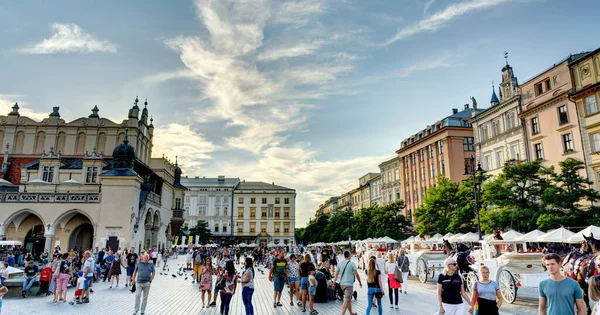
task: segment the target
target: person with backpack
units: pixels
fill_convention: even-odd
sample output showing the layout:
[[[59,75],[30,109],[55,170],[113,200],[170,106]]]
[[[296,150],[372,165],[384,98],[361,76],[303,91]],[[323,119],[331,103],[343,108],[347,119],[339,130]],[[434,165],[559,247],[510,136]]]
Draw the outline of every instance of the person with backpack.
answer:
[[[193,270],[193,279],[192,283],[196,282],[200,283],[200,279],[202,266],[203,261],[202,254],[199,250],[195,250],[193,254],[193,265],[194,263]]]
[[[410,263],[408,257],[406,257],[406,253],[404,249],[401,249],[398,256],[396,260],[398,267],[401,270],[403,279],[400,289],[400,293],[404,292],[404,294],[407,294],[409,267]]]
[[[56,297],[58,297],[59,301],[66,302],[67,292],[67,285],[72,274],[71,265],[70,261],[68,260],[69,256],[69,253],[64,253],[61,258],[62,258],[57,269],[57,273],[55,274],[56,278],[56,293],[55,297],[54,302],[56,302]]]

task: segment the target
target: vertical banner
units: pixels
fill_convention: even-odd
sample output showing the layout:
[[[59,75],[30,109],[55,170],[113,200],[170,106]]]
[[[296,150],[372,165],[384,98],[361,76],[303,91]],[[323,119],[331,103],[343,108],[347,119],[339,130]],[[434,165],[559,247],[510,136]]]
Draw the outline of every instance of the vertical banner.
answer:
[[[199,245],[199,237],[197,234],[195,237],[195,244],[198,245]]]
[[[188,245],[192,244],[193,238],[193,236],[189,236],[188,239]]]
[[[177,236],[175,236],[174,241],[175,242],[173,243],[176,247],[178,244],[179,237]]]

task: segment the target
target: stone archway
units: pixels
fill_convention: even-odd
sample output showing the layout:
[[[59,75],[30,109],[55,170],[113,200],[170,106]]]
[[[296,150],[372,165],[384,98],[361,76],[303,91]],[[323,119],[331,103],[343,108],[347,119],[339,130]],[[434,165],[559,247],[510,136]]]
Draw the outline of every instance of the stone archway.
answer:
[[[92,225],[89,223],[82,223],[73,230],[70,235],[69,240],[69,245],[68,249],[75,249],[73,248],[82,249],[92,249],[93,247],[94,230]]]
[[[152,229],[152,241],[151,246],[154,247],[159,248],[158,239],[159,232],[160,228],[160,215],[158,209],[154,214],[153,218]]]
[[[45,230],[43,224],[38,224],[30,228],[27,233],[24,239],[23,244],[26,250],[30,251],[33,257],[39,257],[44,251],[46,239],[44,235]]]
[[[153,239],[153,235],[152,231],[154,226],[153,221],[153,212],[151,208],[146,212],[146,215],[144,225],[145,231],[143,248],[147,250],[151,248]]]
[[[73,209],[63,213],[55,220],[53,225],[49,232],[54,238],[55,243],[50,245],[58,244],[63,252],[74,249],[76,245],[77,250],[81,249],[85,250],[94,248],[96,227],[88,214],[81,210]]]
[[[39,255],[43,252],[46,240],[45,236],[44,221],[40,215],[34,211],[29,209],[25,209],[16,212],[7,218],[0,228],[0,234],[3,235],[6,240],[13,240],[22,242],[25,248]]]

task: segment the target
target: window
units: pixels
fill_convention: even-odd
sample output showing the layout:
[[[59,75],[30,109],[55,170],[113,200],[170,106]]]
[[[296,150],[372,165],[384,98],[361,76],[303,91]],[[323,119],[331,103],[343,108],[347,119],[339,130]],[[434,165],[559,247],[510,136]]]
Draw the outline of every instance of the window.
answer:
[[[560,124],[568,123],[568,115],[566,105],[561,105],[563,106],[558,107],[559,121]]]
[[[466,151],[474,151],[474,138],[472,137],[464,137],[463,140],[463,150]]]
[[[539,94],[543,94],[543,87],[542,83],[539,83],[535,85],[535,90],[536,96],[541,95]]]
[[[600,152],[600,133],[596,133],[591,135],[591,139],[593,152]]]
[[[237,232],[242,233],[243,231],[243,224],[238,224],[237,228]]]
[[[215,208],[215,215],[218,215],[216,216],[220,215],[220,208],[221,207],[217,206]]]
[[[185,203],[189,203],[189,196],[185,196]]]
[[[224,207],[223,215],[226,216],[228,216],[228,207]]]
[[[400,180],[400,178],[399,169],[395,169],[394,172],[394,176],[396,181]]]
[[[206,216],[206,206],[199,206],[199,212],[201,216]]]
[[[250,204],[256,204],[256,198],[250,198]]]
[[[86,183],[93,184],[97,182],[98,168],[99,167],[87,167],[86,176]]]
[[[549,91],[551,88],[551,81],[548,79],[544,81],[545,85],[546,91]]]
[[[514,126],[515,128],[514,117],[514,113],[510,112],[509,112],[505,114],[505,118],[506,122],[505,125],[507,130],[512,129]]]
[[[220,196],[216,196],[215,199],[215,201],[216,203],[220,203],[220,199],[221,201]]]
[[[284,209],[284,218],[289,218],[290,213],[289,210],[290,209]]]
[[[207,196],[200,196],[200,203],[207,203]]]
[[[228,226],[224,225],[222,231],[223,232],[227,232],[227,227]]]
[[[571,133],[567,133],[569,134],[563,134],[562,136],[564,151],[565,153],[569,152],[573,152],[574,150],[573,142]]]
[[[429,150],[429,157],[430,159],[434,157],[435,152],[434,145],[430,145],[428,146]]]
[[[261,208],[261,216],[262,218],[266,218],[267,216],[267,208]]]
[[[266,224],[261,224],[261,231],[262,233],[266,233],[267,232],[267,228]]]
[[[543,153],[542,144],[540,143],[534,145],[534,149],[536,157],[536,159],[543,159]]]
[[[440,163],[440,174],[445,175],[445,164],[444,160],[441,160]]]
[[[238,203],[241,204],[245,203],[244,202],[244,198],[243,197],[239,197],[238,199]]]
[[[497,151],[495,152],[496,164],[496,168],[499,168],[503,166],[504,164],[504,156],[503,151]]]
[[[280,227],[281,226],[277,225],[275,227],[275,232],[278,233],[280,232]]]
[[[175,201],[175,209],[181,209],[181,198],[176,198]]]
[[[423,167],[425,166],[421,167],[421,180],[423,180],[427,177],[424,176],[426,176],[425,171],[425,167]]]
[[[391,183],[392,181],[391,175],[391,171],[388,171],[387,173],[387,177],[388,183]]]
[[[442,140],[441,140],[437,142],[438,149],[438,153],[440,154],[443,154],[444,145]]]
[[[514,143],[510,145],[510,157],[513,159],[519,159],[519,152],[520,152],[518,147],[518,143]]]
[[[275,204],[280,204],[280,198],[275,198]]]
[[[289,233],[289,225],[284,225],[284,233]]]
[[[255,208],[251,208],[250,212],[250,216],[251,218],[255,218],[256,216],[256,210]]]
[[[493,130],[492,131],[494,136],[498,136],[501,132],[500,126],[500,122],[496,120],[492,122],[492,126]]]
[[[486,126],[481,126],[480,129],[480,138],[484,141],[488,139],[488,127]]]
[[[597,105],[595,97],[595,95],[591,95],[591,96],[586,97],[586,109],[587,115],[591,115],[596,113],[598,112]]]
[[[492,158],[490,154],[484,156],[484,164],[483,168],[486,170],[490,170],[492,166]]]
[[[426,150],[422,149],[418,152],[420,152],[420,160],[421,162],[424,161],[425,155],[425,151]]]
[[[215,230],[215,232],[219,232],[219,224],[215,224],[214,232]]]
[[[417,172],[416,168],[413,168],[413,182],[417,182]]]
[[[539,119],[538,117],[535,117],[531,119],[532,129],[532,134],[538,134],[540,132]]]
[[[275,217],[278,218],[280,217],[280,211],[281,210],[277,209],[275,211]]]
[[[224,196],[223,199],[223,203],[228,203],[229,201],[228,200],[228,196]]]
[[[238,210],[238,218],[243,219],[244,217],[244,210],[242,209],[243,210]]]
[[[267,204],[268,202],[267,203],[267,198],[262,198],[261,203],[263,204]]]
[[[290,204],[290,198],[284,198],[284,204]]]
[[[54,167],[50,166],[44,166],[42,170],[42,180],[48,182],[53,182],[54,172]]]
[[[417,158],[416,153],[412,153],[411,156],[412,154],[412,164],[415,165],[416,165]]]
[[[251,233],[255,233],[255,226],[253,225],[250,226],[250,231]]]
[[[435,178],[435,164],[431,164],[430,167],[430,176],[431,178]]]

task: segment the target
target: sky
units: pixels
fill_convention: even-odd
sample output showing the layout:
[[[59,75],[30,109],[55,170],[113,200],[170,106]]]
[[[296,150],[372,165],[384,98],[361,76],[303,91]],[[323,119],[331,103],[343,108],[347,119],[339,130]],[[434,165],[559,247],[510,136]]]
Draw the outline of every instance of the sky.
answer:
[[[379,172],[378,164],[393,157],[402,140],[469,103],[472,95],[483,108],[491,98],[492,81],[500,82],[505,50],[521,84],[570,54],[599,48],[599,2],[594,0],[567,1],[537,0],[320,0],[286,1],[265,0],[127,1],[3,1],[0,5],[0,114],[6,115],[15,102],[19,102],[21,114],[36,119],[46,118],[54,106],[60,106],[61,117],[68,121],[88,115],[95,104],[100,108],[99,115],[117,122],[124,120],[136,96],[147,102],[155,123],[154,156],[177,157],[185,175],[213,177],[221,175],[252,181],[265,181],[296,189],[296,227],[304,226],[324,201],[358,186],[358,178],[369,172]]]

